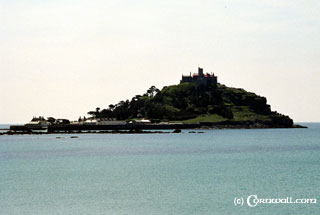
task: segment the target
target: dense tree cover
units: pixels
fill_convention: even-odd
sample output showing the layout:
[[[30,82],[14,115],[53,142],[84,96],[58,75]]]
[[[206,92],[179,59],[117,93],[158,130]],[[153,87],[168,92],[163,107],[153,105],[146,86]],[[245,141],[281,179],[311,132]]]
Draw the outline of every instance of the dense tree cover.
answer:
[[[145,94],[134,96],[131,100],[121,101],[117,104],[110,104],[108,108],[100,110],[100,107],[93,111],[87,113],[97,118],[115,118],[122,120],[141,118],[146,118],[158,121],[168,120],[173,121],[177,121],[191,119],[200,115],[211,114],[216,114],[228,120],[234,119],[234,114],[245,109],[248,113],[263,116],[268,116],[268,120],[276,122],[281,122],[289,124],[293,123],[290,118],[271,111],[270,107],[267,103],[266,98],[246,91],[242,89],[230,88],[223,85],[211,86],[208,87],[191,83],[182,83],[182,84],[164,87],[161,91],[154,86],[150,87]]]

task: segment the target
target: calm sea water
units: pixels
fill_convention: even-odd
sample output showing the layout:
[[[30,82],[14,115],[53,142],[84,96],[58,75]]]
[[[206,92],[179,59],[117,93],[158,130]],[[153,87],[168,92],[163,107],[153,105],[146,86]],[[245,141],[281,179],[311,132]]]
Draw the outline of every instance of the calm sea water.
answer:
[[[0,214],[46,215],[53,214],[121,214],[126,215],[137,214],[182,214],[288,214],[320,214],[320,123],[308,124],[309,129],[272,129],[232,130],[206,130],[202,133],[191,134],[186,131],[181,134],[95,134],[76,135],[80,138],[71,139],[69,135],[46,135],[0,136]],[[246,205],[234,206],[234,199],[243,197],[244,202],[249,195],[256,195],[260,198],[317,198],[317,204],[260,204],[252,208]]]
[[[10,125],[8,124],[0,124],[0,133],[1,133],[7,132],[8,131],[3,129],[9,129],[10,127]]]
[[[9,129],[10,125],[11,124],[0,124],[0,129]]]

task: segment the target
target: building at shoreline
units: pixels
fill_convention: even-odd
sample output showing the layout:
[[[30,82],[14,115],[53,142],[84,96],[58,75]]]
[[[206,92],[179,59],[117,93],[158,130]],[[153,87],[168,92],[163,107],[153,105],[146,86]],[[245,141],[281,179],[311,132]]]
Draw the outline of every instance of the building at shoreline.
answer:
[[[211,74],[207,73],[206,74],[203,72],[203,68],[198,67],[198,73],[193,73],[195,74],[191,75],[191,72],[189,76],[182,75],[182,79],[181,79],[180,83],[185,83],[187,82],[192,83],[196,83],[197,85],[212,86],[216,86],[217,84],[217,76],[215,76],[212,72]]]
[[[33,117],[31,121],[30,122],[25,124],[24,126],[29,129],[36,129],[34,130],[39,129],[37,130],[47,129],[48,125],[48,121],[42,116],[38,117]]]

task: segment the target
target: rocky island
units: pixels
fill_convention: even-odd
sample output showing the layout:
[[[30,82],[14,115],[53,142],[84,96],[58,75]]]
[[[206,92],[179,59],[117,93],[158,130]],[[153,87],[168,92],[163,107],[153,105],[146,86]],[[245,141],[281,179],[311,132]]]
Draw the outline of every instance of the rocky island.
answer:
[[[29,123],[22,127],[16,127],[12,126],[11,130],[15,131],[20,130],[28,131],[37,129],[37,121],[39,125],[46,124],[45,128],[50,132],[77,132],[95,130],[123,130],[140,131],[148,129],[181,129],[212,128],[299,128],[304,126],[295,125],[290,117],[271,110],[266,98],[240,88],[234,88],[218,83],[218,78],[214,74],[204,73],[202,68],[198,68],[198,72],[187,76],[183,75],[180,84],[164,87],[161,91],[154,86],[150,87],[143,95],[137,95],[130,99],[121,101],[116,104],[110,104],[107,109],[96,108],[96,110],[87,112],[90,117],[79,118],[78,121],[71,121],[64,119],[56,119],[49,117],[46,121],[43,117],[38,120],[34,119]]]
[[[137,95],[130,100],[120,101],[118,104],[112,105],[105,109],[98,108],[94,111],[87,112],[94,118],[115,118],[119,120],[133,121],[143,119],[147,119],[155,123],[165,123],[199,124],[203,127],[233,127],[278,128],[289,128],[296,127],[290,117],[271,110],[266,98],[244,90],[239,88],[232,88],[218,83],[217,78],[214,74],[204,73],[202,68],[198,68],[198,73],[187,76],[183,75],[179,85],[167,86],[160,90],[153,86],[143,95]]]

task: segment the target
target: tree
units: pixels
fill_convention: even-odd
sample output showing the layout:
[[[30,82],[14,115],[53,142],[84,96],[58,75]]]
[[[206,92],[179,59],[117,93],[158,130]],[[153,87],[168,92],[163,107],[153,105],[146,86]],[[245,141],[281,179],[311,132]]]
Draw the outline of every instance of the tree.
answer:
[[[90,111],[86,114],[90,115],[95,118],[99,118],[100,116],[100,111],[99,113],[100,109],[98,106],[95,111]]]
[[[90,115],[95,118],[96,116],[96,111],[90,111],[86,114]]]
[[[156,94],[161,91],[154,86],[151,86],[147,91],[147,95],[150,97],[154,97],[155,95]]]
[[[109,108],[112,112],[113,111],[115,107],[115,105],[111,104],[110,103]]]
[[[99,113],[100,109],[98,106],[96,109],[96,115],[95,113],[96,118],[100,118],[100,111]]]
[[[56,119],[52,117],[48,117],[47,120],[50,124],[54,124],[56,121]]]

